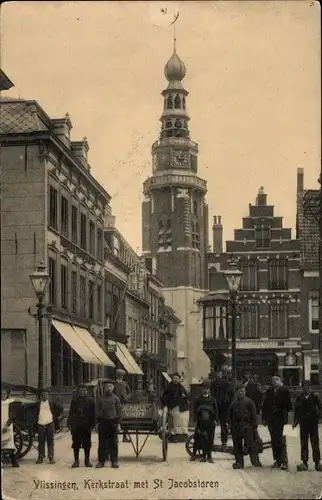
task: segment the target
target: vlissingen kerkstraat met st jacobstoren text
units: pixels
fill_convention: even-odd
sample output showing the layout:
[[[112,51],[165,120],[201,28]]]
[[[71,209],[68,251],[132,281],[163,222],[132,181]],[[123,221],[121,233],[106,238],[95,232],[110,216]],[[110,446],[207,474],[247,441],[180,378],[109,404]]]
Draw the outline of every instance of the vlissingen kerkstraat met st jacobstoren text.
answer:
[[[63,490],[63,491],[71,489],[76,490],[81,489],[90,490],[121,489],[135,489],[142,490],[151,489],[155,490],[160,489],[193,489],[216,488],[220,487],[218,481],[208,481],[197,479],[193,480],[189,479],[185,480],[178,480],[178,479],[170,477],[166,479],[155,478],[150,480],[138,481],[133,481],[127,480],[123,481],[101,480],[93,480],[90,478],[84,478],[80,483],[64,481],[54,481],[34,480],[34,488],[40,490]]]

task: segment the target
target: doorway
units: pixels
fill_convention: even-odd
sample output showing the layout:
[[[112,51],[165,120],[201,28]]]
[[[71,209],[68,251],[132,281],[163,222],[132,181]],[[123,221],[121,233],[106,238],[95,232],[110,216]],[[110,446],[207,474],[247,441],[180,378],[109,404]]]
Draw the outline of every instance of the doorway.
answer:
[[[300,376],[299,369],[297,368],[288,368],[283,370],[283,384],[287,386],[299,386],[300,380]]]

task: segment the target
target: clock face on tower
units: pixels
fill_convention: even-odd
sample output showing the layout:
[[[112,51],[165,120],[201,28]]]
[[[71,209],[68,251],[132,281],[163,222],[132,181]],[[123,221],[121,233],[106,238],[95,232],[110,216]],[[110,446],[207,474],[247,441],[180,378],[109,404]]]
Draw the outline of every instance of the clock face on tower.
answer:
[[[176,168],[187,168],[188,166],[188,153],[183,151],[174,151],[173,153],[172,162],[172,166]]]

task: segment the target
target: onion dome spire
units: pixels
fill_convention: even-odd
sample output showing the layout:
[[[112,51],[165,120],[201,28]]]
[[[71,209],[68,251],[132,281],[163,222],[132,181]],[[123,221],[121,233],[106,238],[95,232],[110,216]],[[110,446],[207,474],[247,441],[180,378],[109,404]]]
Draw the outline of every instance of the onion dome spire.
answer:
[[[174,82],[181,82],[184,78],[186,74],[186,67],[184,63],[180,58],[177,53],[176,48],[176,38],[174,38],[174,48],[172,56],[166,64],[164,70],[165,76],[169,83]]]

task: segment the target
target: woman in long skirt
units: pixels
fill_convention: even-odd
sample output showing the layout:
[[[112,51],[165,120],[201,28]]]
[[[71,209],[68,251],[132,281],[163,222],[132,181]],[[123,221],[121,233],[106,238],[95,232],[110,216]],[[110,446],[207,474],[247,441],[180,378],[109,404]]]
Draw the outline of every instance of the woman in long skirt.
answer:
[[[20,467],[16,460],[15,453],[16,449],[14,443],[13,420],[10,410],[10,404],[16,400],[7,397],[6,391],[2,391],[1,414],[1,419],[2,423],[1,428],[1,453],[9,454],[12,467]]]
[[[170,430],[170,442],[184,442],[187,438],[188,434],[189,414],[188,394],[181,382],[181,378],[178,372],[172,375],[172,380],[167,386],[161,398],[162,405],[167,407],[172,421],[172,424]]]

